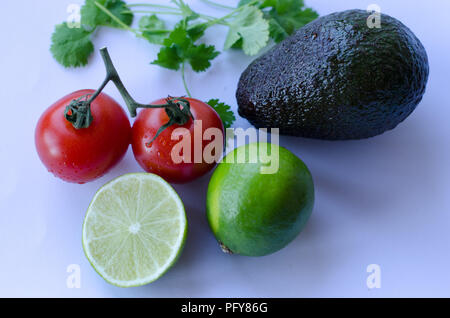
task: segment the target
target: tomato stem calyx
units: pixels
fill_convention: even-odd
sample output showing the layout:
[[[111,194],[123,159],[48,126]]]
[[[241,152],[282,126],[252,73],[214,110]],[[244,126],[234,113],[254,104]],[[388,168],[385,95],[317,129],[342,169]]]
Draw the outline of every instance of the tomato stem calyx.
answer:
[[[65,118],[77,129],[88,128],[93,121],[93,117],[91,111],[91,104],[98,96],[110,81],[113,82],[127,105],[131,117],[136,117],[138,108],[164,108],[170,120],[162,126],[161,126],[153,138],[148,144],[150,144],[167,128],[175,124],[180,125],[184,125],[194,118],[190,110],[190,104],[188,100],[182,97],[168,97],[165,104],[160,105],[140,104],[134,100],[127,90],[114,66],[110,56],[106,47],[100,49],[100,53],[104,62],[106,70],[106,76],[102,84],[93,95],[86,95],[72,101],[65,109]]]
[[[89,127],[93,120],[91,111],[90,104],[87,99],[89,95],[84,95],[77,99],[72,100],[70,104],[66,106],[64,114],[66,120],[70,122],[76,129],[87,128]]]

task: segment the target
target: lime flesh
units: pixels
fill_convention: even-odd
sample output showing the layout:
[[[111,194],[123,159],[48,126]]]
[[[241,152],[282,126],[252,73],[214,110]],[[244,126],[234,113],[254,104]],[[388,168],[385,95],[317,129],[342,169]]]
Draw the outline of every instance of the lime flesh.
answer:
[[[89,261],[94,268],[107,282],[120,287],[128,287],[144,285],[154,281],[160,277],[175,263],[183,248],[187,231],[187,222],[184,207],[179,197],[175,191],[168,183],[158,176],[145,173],[125,175],[113,180],[102,187],[95,195],[88,209],[83,226],[82,241],[84,251]]]
[[[207,196],[207,215],[210,226],[216,238],[225,252],[250,256],[264,256],[280,250],[297,237],[306,224],[312,212],[314,201],[314,189],[312,177],[306,165],[297,157],[285,148],[276,145],[266,144],[267,149],[274,150],[276,146],[279,154],[279,169],[273,174],[261,174],[261,167],[266,163],[256,162],[230,163],[227,157],[216,169],[209,184]],[[240,147],[229,153],[226,157],[233,156],[238,159],[240,154],[245,153],[249,159],[249,152],[259,147],[261,143],[254,143]]]

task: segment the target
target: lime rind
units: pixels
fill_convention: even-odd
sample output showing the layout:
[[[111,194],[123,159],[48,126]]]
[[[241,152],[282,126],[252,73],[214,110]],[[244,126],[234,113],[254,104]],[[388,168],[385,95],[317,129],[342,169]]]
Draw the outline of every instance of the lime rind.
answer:
[[[248,158],[252,148],[260,149],[261,143],[250,143],[235,149],[226,156],[213,173],[208,187],[206,203],[206,213],[209,225],[224,253],[239,254],[249,256],[265,256],[279,251],[295,239],[303,229],[311,215],[314,204],[314,184],[312,176],[309,170],[302,160],[285,148],[272,144],[266,144],[264,148],[272,150],[275,146],[279,155],[279,168],[275,174],[262,174],[260,167],[266,163],[259,161],[253,163]],[[228,160],[227,156],[238,157],[244,153],[245,162],[233,164],[233,160]]]
[[[83,225],[82,243],[84,252],[88,260],[96,272],[110,284],[120,287],[133,287],[140,286],[153,282],[163,275],[172,267],[179,257],[184,246],[187,233],[187,221],[183,203],[173,188],[159,176],[146,173],[135,173],[121,176],[109,182],[97,191],[87,211]],[[117,247],[114,249],[102,248],[101,240],[108,240],[107,245]],[[140,206],[143,202],[150,203],[151,208],[147,210]],[[144,187],[150,187],[152,191],[142,191],[144,182]],[[120,260],[115,268],[114,261]],[[161,235],[169,240],[160,239]],[[97,234],[92,237],[92,232]],[[103,201],[107,202],[106,206]]]

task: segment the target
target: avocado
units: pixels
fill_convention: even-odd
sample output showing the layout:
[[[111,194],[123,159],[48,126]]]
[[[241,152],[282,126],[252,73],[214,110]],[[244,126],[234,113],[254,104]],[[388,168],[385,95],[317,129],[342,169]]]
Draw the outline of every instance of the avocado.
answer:
[[[412,113],[421,100],[425,90],[429,72],[428,58],[425,49],[413,32],[398,20],[385,14],[381,14],[381,28],[369,28],[367,22],[370,14],[362,10],[350,10],[324,16],[306,25],[288,38],[254,61],[241,75],[236,94],[240,115],[246,119],[257,128],[279,128],[281,134],[331,140],[361,139],[375,136],[394,128]]]

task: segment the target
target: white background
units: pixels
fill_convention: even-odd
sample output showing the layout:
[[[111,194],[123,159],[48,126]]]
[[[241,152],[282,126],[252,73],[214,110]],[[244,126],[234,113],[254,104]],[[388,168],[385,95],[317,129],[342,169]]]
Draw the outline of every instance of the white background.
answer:
[[[416,111],[396,129],[381,136],[361,141],[329,142],[282,136],[281,143],[305,161],[312,172],[316,187],[316,204],[310,222],[298,238],[286,248],[268,257],[252,258],[222,254],[207,224],[205,213],[205,197],[209,176],[187,185],[175,186],[186,206],[190,228],[185,249],[177,265],[155,283],[140,288],[122,289],[109,285],[95,273],[84,256],[81,245],[81,228],[85,211],[96,190],[107,181],[126,172],[141,171],[130,150],[125,158],[113,171],[97,181],[84,185],[68,184],[50,175],[38,159],[34,145],[34,128],[41,113],[56,100],[73,91],[84,88],[97,88],[105,76],[101,59],[96,53],[88,67],[75,70],[65,69],[55,62],[49,52],[50,38],[54,25],[65,20],[67,6],[82,0],[11,1],[2,2],[3,15],[0,24],[1,53],[0,66],[0,168],[0,296],[113,297],[248,297],[271,296],[283,297],[386,296],[450,296],[450,167],[449,126],[450,22],[450,2],[445,0],[415,1],[377,0],[383,11],[401,20],[414,31],[426,47],[430,61],[431,73],[426,95]],[[179,74],[149,64],[156,56],[158,48],[136,38],[129,32],[101,28],[95,37],[96,49],[107,45],[122,78],[138,101],[149,101],[169,95],[184,94]],[[226,52],[216,59],[208,73],[198,74],[188,73],[187,78],[193,95],[199,99],[220,98],[237,108],[234,95],[239,76],[252,59],[239,52]],[[311,0],[306,2],[322,15],[351,8],[365,9],[372,2],[360,0],[343,1]],[[381,289],[368,290],[366,267],[373,263],[381,265]],[[81,289],[66,288],[67,266],[78,263],[81,268]],[[206,41],[222,48],[226,29],[218,25],[208,31]],[[222,17],[225,11],[208,8],[197,1],[187,1],[203,12]],[[110,84],[105,91],[120,101],[117,91]],[[234,127],[250,127],[245,119],[239,118]]]

